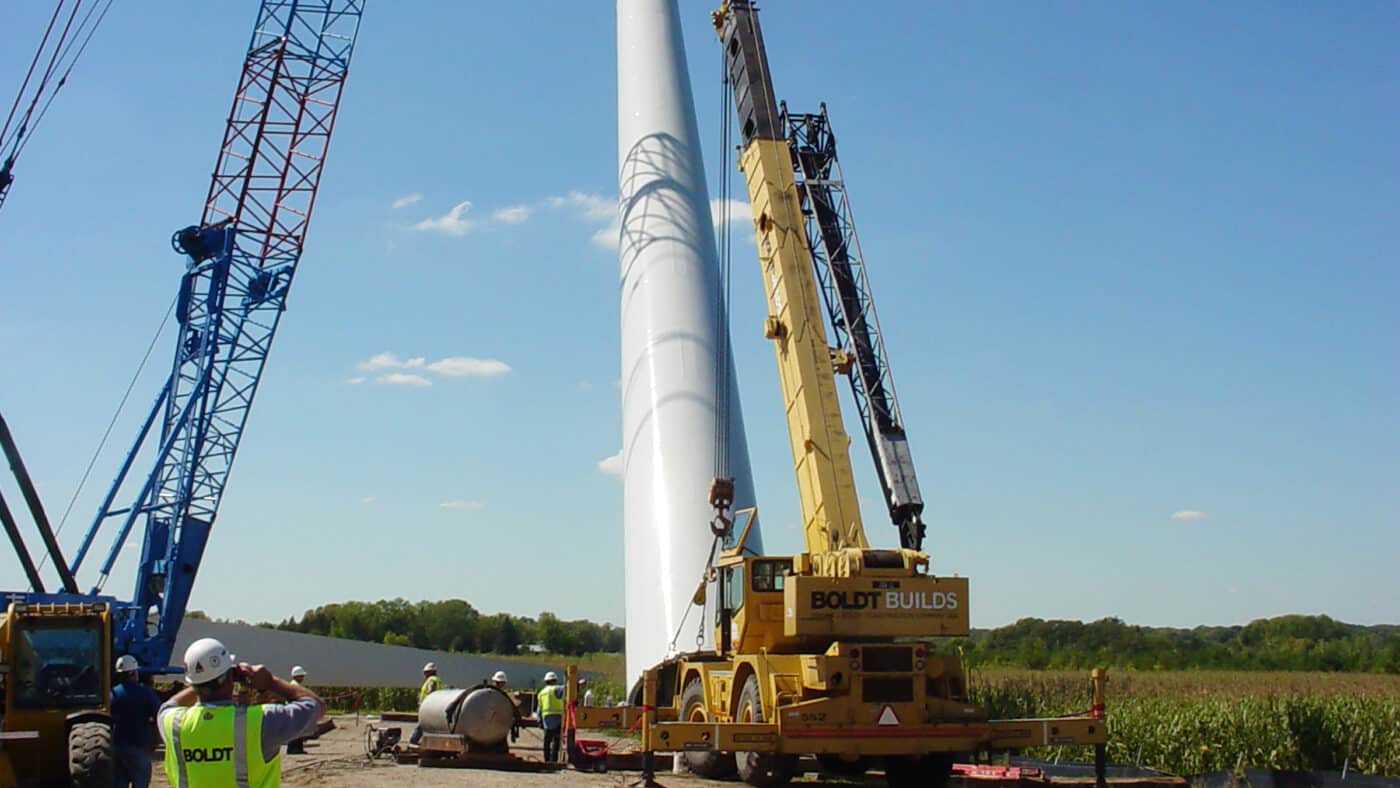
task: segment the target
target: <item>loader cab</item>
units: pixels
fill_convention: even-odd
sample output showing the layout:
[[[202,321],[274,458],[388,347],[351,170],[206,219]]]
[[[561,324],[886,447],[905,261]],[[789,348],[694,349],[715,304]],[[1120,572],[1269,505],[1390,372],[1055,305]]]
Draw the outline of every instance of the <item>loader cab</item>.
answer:
[[[69,776],[74,746],[102,748],[102,752],[85,752],[86,764],[111,764],[110,719],[107,715],[112,682],[111,621],[107,603],[57,603],[11,604],[0,620],[0,731],[8,735],[0,752],[0,779],[9,769],[19,784],[50,781],[60,775]],[[78,725],[105,726],[106,736],[69,737]]]

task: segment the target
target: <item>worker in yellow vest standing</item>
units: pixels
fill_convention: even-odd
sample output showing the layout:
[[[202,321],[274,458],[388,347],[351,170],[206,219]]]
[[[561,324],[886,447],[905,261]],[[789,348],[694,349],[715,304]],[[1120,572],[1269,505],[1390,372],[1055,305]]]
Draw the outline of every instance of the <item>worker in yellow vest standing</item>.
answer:
[[[537,714],[543,734],[543,757],[546,762],[558,762],[562,729],[562,718],[565,705],[563,687],[559,686],[557,674],[551,671],[546,673],[543,679],[545,686],[537,693]]]
[[[325,708],[322,702],[312,691],[276,677],[263,666],[237,662],[220,641],[207,637],[190,644],[184,658],[186,686],[160,707],[158,725],[165,747],[164,766],[170,785],[188,788],[208,788],[237,785],[252,788],[274,788],[280,785],[280,750],[286,742],[309,733]],[[240,705],[233,703],[236,682],[260,693],[272,693],[283,699],[284,703]]]
[[[421,686],[418,699],[420,707],[425,699],[432,693],[443,688],[442,680],[437,675],[437,669],[434,662],[428,662],[423,667],[424,680]],[[421,726],[416,726],[410,735],[409,744],[417,745],[422,735]]]

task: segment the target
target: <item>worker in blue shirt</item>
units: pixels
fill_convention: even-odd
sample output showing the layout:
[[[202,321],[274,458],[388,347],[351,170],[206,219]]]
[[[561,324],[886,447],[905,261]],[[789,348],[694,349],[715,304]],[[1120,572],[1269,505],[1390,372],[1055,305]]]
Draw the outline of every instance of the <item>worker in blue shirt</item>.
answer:
[[[154,690],[140,682],[138,661],[132,655],[123,655],[116,662],[115,668],[119,681],[111,690],[110,705],[113,724],[116,788],[147,788],[150,783],[155,723],[160,701]]]

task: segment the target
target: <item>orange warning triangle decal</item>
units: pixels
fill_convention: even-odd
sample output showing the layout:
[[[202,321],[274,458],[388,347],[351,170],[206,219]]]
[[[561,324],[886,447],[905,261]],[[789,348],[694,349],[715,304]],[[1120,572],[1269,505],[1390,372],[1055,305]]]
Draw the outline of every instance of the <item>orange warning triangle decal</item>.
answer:
[[[893,709],[890,705],[885,704],[876,721],[877,726],[896,726],[900,725],[900,721]]]

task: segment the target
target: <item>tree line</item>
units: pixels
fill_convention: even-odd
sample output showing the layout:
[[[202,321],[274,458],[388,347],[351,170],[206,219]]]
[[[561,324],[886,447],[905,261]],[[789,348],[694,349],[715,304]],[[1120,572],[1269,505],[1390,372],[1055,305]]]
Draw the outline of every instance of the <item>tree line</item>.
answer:
[[[1130,625],[1115,617],[1089,622],[1026,618],[1004,627],[973,631],[970,637],[954,641],[969,664],[981,667],[1014,667],[1030,669],[1086,669],[1098,666],[1156,670],[1202,669],[1361,672],[1400,674],[1400,625],[1363,626],[1341,622],[1324,615],[1286,615],[1233,626],[1203,626],[1187,629]],[[549,653],[575,656],[591,653],[617,653],[624,649],[625,629],[584,620],[563,621],[550,611],[533,618],[500,613],[486,616],[462,599],[414,602],[395,599],[370,602],[352,601],[321,606],[276,624],[260,624],[275,629],[364,641],[468,653],[517,654],[536,643]],[[204,617],[201,612],[191,611],[191,617]]]
[[[610,624],[580,620],[566,621],[547,611],[534,618],[499,613],[486,616],[462,599],[410,602],[401,598],[371,602],[352,601],[321,606],[276,624],[263,624],[279,630],[426,649],[470,653],[516,654],[537,643],[548,653],[575,656],[591,653],[621,652],[624,645],[624,629]]]
[[[1132,626],[1115,617],[1090,622],[1025,618],[1005,627],[976,631],[960,644],[968,661],[975,665],[1048,669],[1088,669],[1099,665],[1141,669],[1201,669],[1362,672],[1400,674],[1400,627],[1392,625],[1363,626],[1343,623],[1322,615],[1286,615],[1237,626],[1204,626],[1187,629]]]

